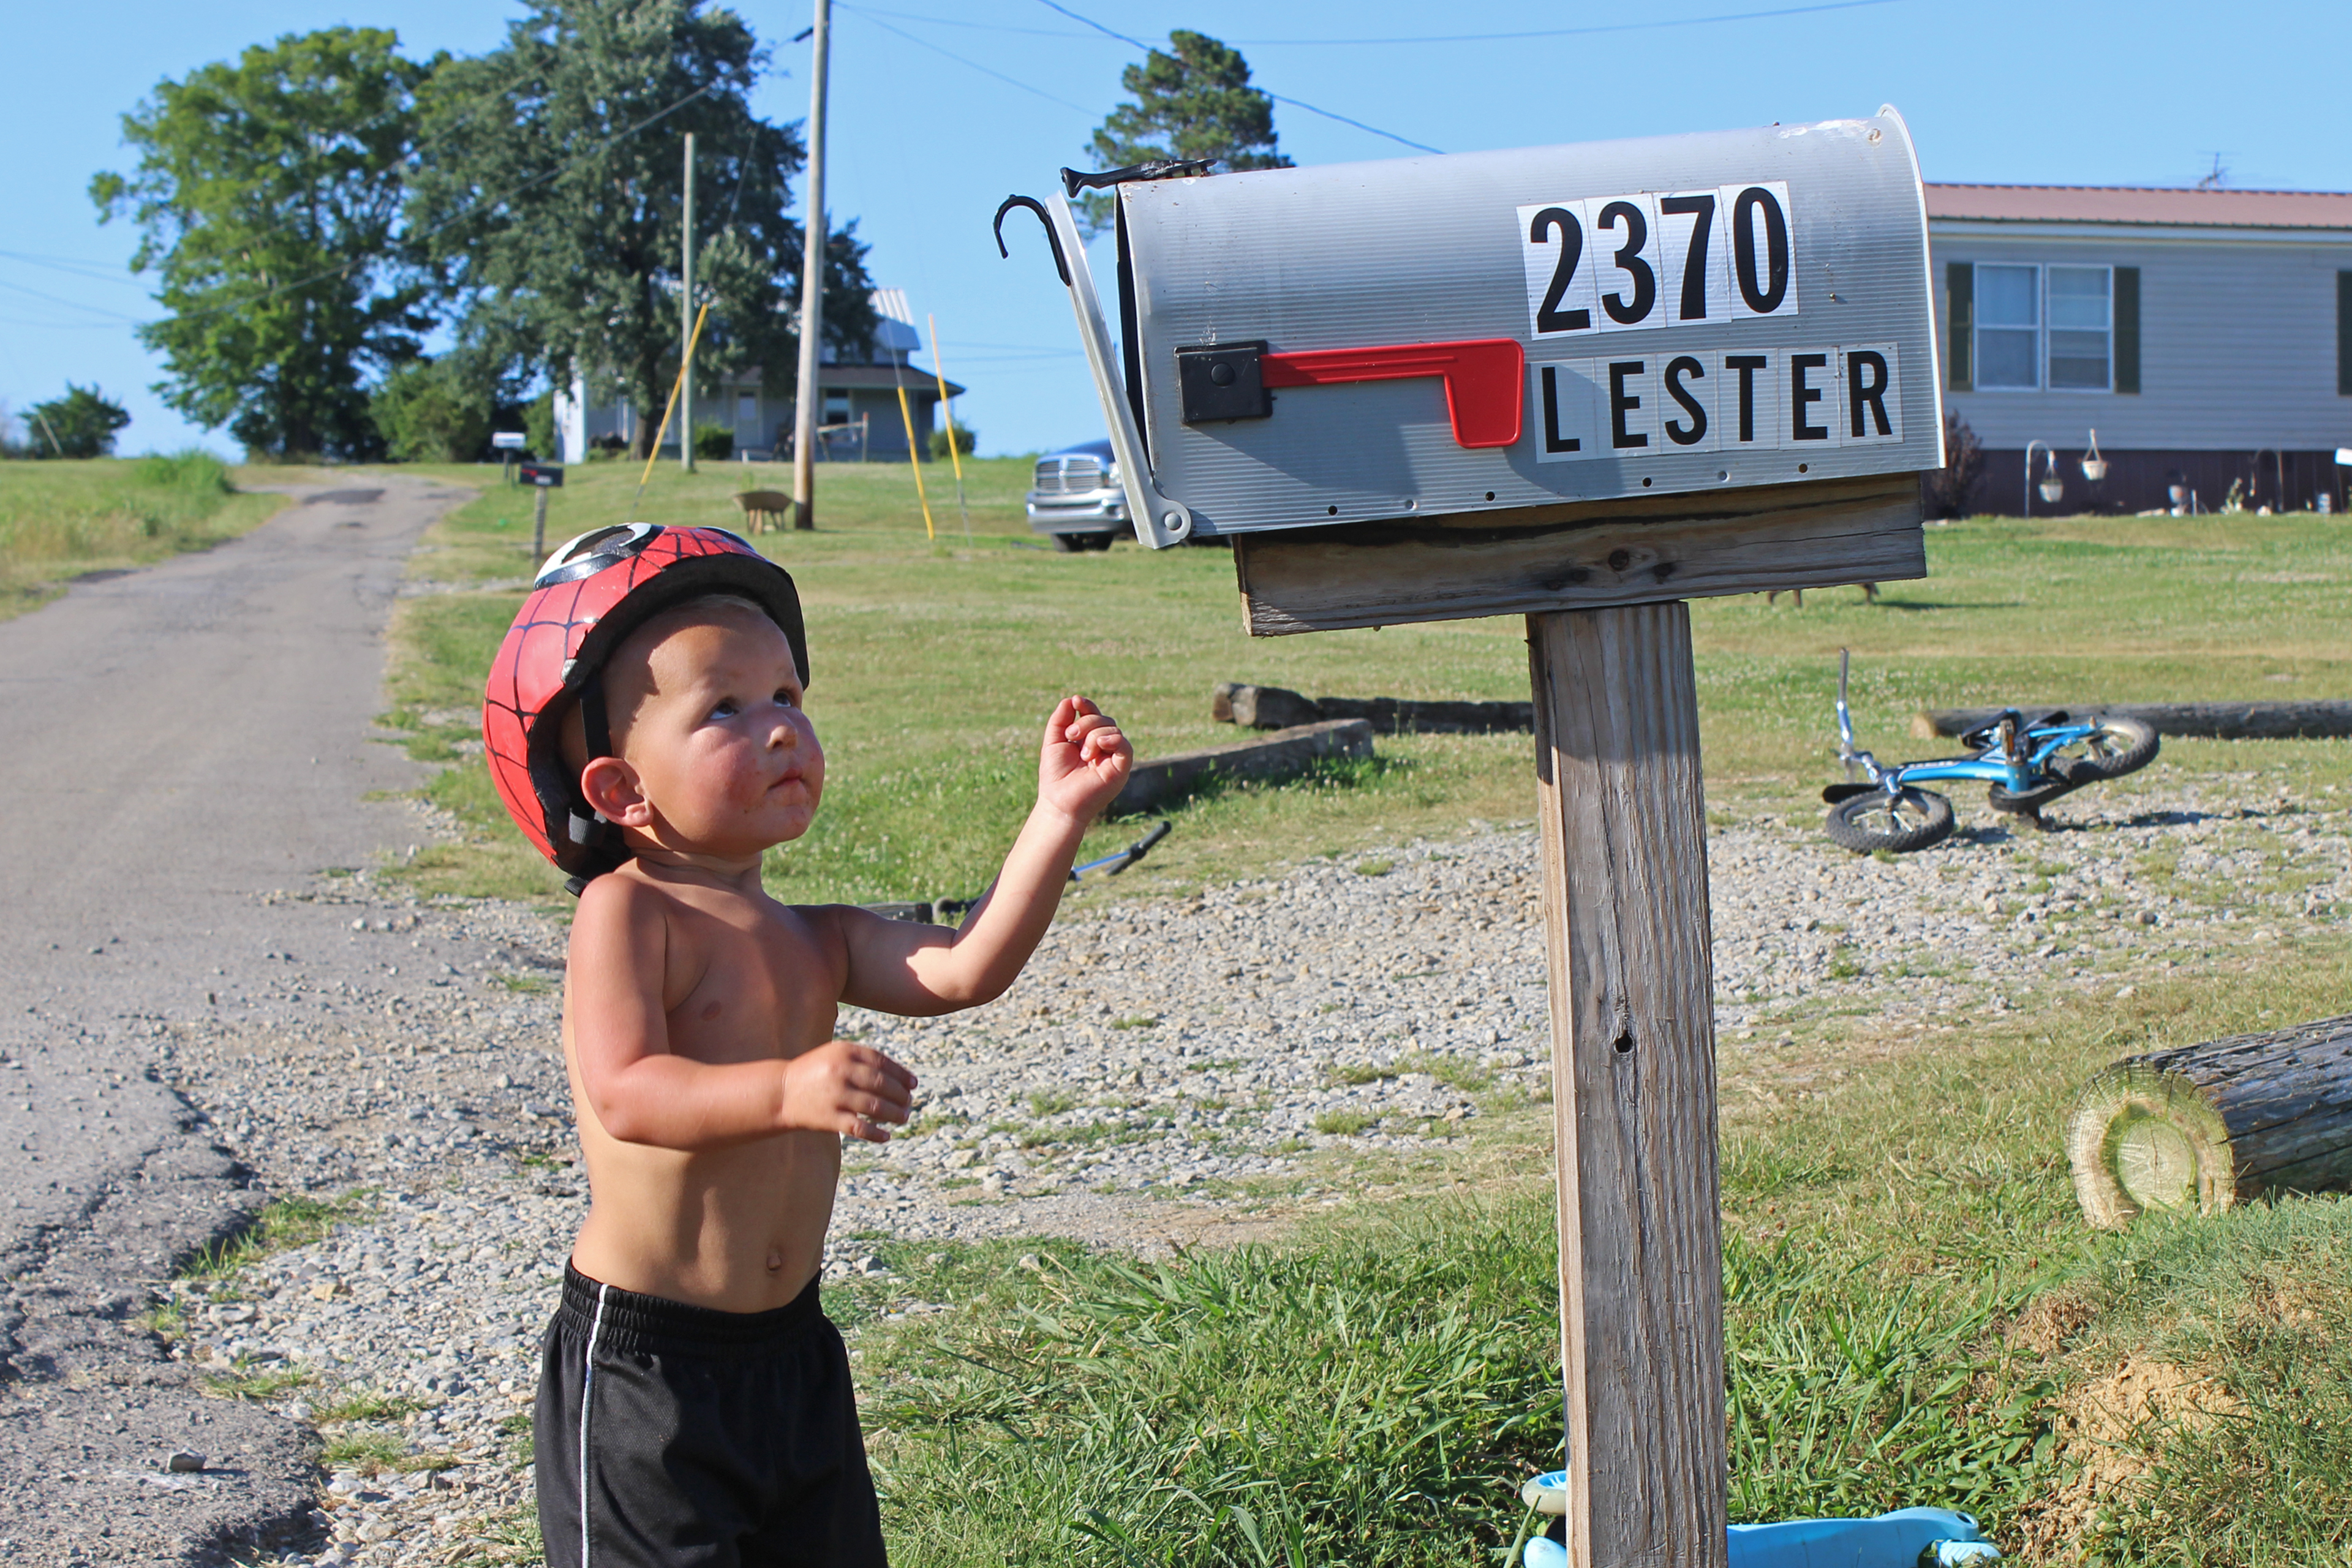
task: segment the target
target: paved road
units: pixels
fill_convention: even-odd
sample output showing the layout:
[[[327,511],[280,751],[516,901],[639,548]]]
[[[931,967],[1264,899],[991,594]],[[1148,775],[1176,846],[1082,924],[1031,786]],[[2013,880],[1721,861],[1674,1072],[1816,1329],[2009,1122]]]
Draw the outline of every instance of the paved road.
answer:
[[[312,1489],[308,1432],[255,1407],[204,1396],[137,1324],[153,1281],[194,1246],[235,1225],[261,1195],[195,1110],[168,1087],[171,1025],[262,1023],[291,969],[327,984],[353,954],[347,910],[267,897],[417,837],[406,807],[365,797],[415,785],[418,770],[369,732],[381,703],[384,626],[406,555],[425,524],[464,492],[373,479],[310,492],[244,539],[131,574],[81,585],[40,611],[0,625],[0,791],[12,827],[0,863],[0,1562],[191,1563],[302,1510]],[[204,1473],[167,1475],[163,1461],[178,1447],[207,1455]]]

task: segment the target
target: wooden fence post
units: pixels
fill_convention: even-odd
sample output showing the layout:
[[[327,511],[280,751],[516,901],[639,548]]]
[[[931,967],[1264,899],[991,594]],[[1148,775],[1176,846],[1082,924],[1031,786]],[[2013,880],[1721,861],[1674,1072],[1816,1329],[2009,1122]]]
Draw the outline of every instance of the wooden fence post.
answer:
[[[1554,1066],[1569,1489],[1568,1542],[1574,1568],[1722,1568],[1727,1559],[1725,1394],[1710,932],[1696,704],[1686,603],[1673,602],[1528,615]]]

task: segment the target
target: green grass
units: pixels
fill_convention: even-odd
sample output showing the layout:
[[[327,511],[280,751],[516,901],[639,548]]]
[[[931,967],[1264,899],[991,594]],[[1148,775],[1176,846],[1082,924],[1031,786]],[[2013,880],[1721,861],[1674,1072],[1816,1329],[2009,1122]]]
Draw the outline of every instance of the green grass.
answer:
[[[1147,756],[1233,738],[1207,717],[1209,686],[1230,678],[1351,696],[1505,699],[1525,695],[1524,626],[1515,617],[1251,641],[1240,631],[1230,557],[1216,548],[1058,556],[1028,534],[1018,507],[1026,463],[995,458],[967,465],[975,532],[925,541],[906,467],[843,465],[819,472],[819,531],[761,535],[761,546],[795,574],[806,607],[814,669],[810,707],[828,752],[826,804],[807,837],[772,854],[768,880],[781,897],[864,901],[975,893],[987,882],[1033,798],[1034,731],[1056,697],[1076,689],[1100,699]],[[1839,590],[1771,608],[1757,595],[1693,604],[1709,802],[1732,815],[1817,813],[1816,790],[1833,770],[1830,703],[1838,647],[1854,649],[1854,706],[1864,743],[1896,753],[1916,709],[2011,700],[2289,698],[2352,688],[2352,642],[2335,606],[2352,576],[2352,537],[2314,518],[1973,521],[1928,530],[1929,579],[1885,585],[1877,605]],[[1335,766],[1294,785],[1227,788],[1177,808],[1177,834],[1121,879],[1074,893],[1079,901],[1179,893],[1308,858],[1461,833],[1466,824],[1525,819],[1534,803],[1525,736],[1383,737],[1378,762]],[[529,493],[493,486],[436,529],[412,570],[431,582],[498,586],[406,599],[400,609],[391,717],[419,758],[456,763],[432,786],[475,841],[422,854],[409,873],[428,890],[554,899],[556,878],[522,847],[465,743],[474,739],[481,677],[529,570]],[[692,477],[663,466],[634,511],[635,465],[576,465],[553,506],[551,539],[622,519],[734,523],[730,492],[780,476],[712,464]],[[1098,826],[1085,853],[1106,853],[1136,835],[1130,824]],[[2166,752],[2198,766],[2226,743],[2177,742]]]
[[[187,550],[203,549],[248,530],[283,507],[284,497],[236,491],[230,468],[207,454],[194,449],[177,455],[82,461],[17,461],[0,463],[0,620],[46,603],[73,579],[95,572],[126,570]]]
[[[327,1235],[337,1223],[366,1214],[373,1197],[372,1190],[360,1189],[329,1201],[295,1196],[270,1202],[257,1212],[250,1224],[230,1237],[205,1245],[181,1265],[180,1278],[231,1281],[244,1266],[260,1258],[309,1244]]]

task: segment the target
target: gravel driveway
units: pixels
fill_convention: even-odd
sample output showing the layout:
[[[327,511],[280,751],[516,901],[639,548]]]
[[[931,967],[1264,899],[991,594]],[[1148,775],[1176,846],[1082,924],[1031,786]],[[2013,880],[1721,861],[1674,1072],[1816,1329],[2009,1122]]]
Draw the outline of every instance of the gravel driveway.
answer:
[[[1413,1182],[1415,1163],[1490,1137],[1542,1163],[1549,1068],[1532,833],[1521,826],[1303,867],[1280,879],[1121,907],[1082,892],[1019,984],[995,1005],[955,1019],[916,1022],[854,1013],[843,1026],[912,1065],[924,1079],[915,1131],[879,1152],[852,1151],[827,1258],[828,1277],[879,1270],[860,1236],[947,1239],[1054,1233],[1136,1251],[1274,1230],[1290,1213]],[[412,904],[365,874],[287,895],[345,932],[351,958],[329,984],[291,966],[242,1022],[184,1017],[154,1024],[155,1046],[216,1137],[278,1194],[369,1192],[326,1238],[264,1258],[219,1288],[183,1280],[158,1289],[172,1357],[322,1433],[337,1460],[289,1562],[378,1565],[520,1556],[529,1537],[528,1411],[536,1342],[583,1201],[554,1030],[562,932],[537,914],[487,903]],[[1964,801],[1961,835],[1936,851],[1886,861],[1847,856],[1807,824],[1743,823],[1711,832],[1719,1037],[1725,1083],[1800,1093],[1818,1068],[1795,1050],[1832,1011],[1867,1010],[1892,1023],[2021,1005],[2032,985],[2116,990],[2176,966],[2222,967],[2352,903],[2352,839],[2338,799],[2289,800],[2252,772],[2189,780],[2161,761],[2142,776],[2081,794],[2053,811],[2061,830],[2021,837]]]

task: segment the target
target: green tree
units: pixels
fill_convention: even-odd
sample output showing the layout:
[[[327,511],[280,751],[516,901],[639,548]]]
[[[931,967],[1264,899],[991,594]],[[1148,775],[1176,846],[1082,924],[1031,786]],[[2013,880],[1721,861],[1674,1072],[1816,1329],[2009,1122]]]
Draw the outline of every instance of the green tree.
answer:
[[[561,385],[580,372],[593,396],[625,395],[640,413],[637,454],[646,456],[677,370],[684,134],[698,139],[696,300],[712,307],[697,360],[703,374],[761,364],[772,374],[794,363],[803,229],[787,216],[790,180],[805,157],[796,130],[758,120],[747,101],[767,54],[735,13],[691,0],[533,0],[497,51],[441,68],[426,91],[409,216],[473,346]],[[875,326],[863,254],[851,225],[828,236],[825,340],[842,351],[864,353]],[[503,113],[468,118],[467,106],[497,90],[507,96]]]
[[[1292,166],[1291,160],[1278,151],[1271,98],[1250,85],[1250,69],[1242,53],[1218,39],[1179,28],[1170,34],[1171,53],[1152,48],[1142,64],[1126,67],[1120,81],[1134,99],[1114,110],[1093,133],[1087,152],[1105,169],[1170,160],[1214,160],[1229,172]],[[1106,193],[1085,197],[1082,216],[1088,235],[1102,233],[1112,225],[1113,199]]]
[[[386,29],[336,27],[279,40],[159,84],[152,97],[122,118],[123,139],[139,153],[131,174],[100,173],[89,188],[103,221],[122,215],[142,230],[132,269],[156,272],[164,319],[138,330],[142,341],[163,355],[169,374],[155,388],[172,406],[207,427],[224,426],[255,453],[367,458],[383,450],[363,384],[371,373],[414,356],[425,329],[424,284],[404,263],[395,243],[402,197],[402,166],[413,145],[415,92],[435,67],[399,57],[397,34]]]
[[[32,405],[23,421],[27,437],[23,449],[26,456],[43,458],[95,458],[112,455],[116,433],[130,423],[130,415],[121,405],[105,397],[96,386],[79,387],[68,382],[66,396]]]

